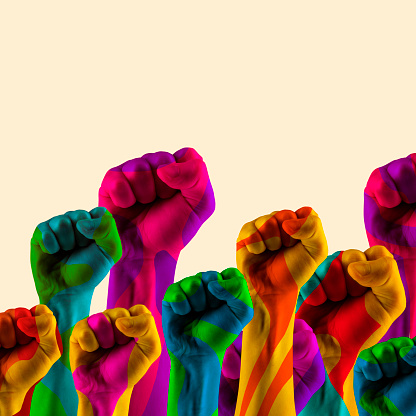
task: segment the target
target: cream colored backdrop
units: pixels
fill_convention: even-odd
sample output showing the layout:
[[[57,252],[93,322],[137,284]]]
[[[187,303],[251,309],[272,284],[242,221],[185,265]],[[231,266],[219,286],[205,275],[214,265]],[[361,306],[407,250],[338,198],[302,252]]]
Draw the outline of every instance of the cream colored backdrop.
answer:
[[[193,146],[206,160],[216,197],[217,210],[179,257],[176,279],[205,270],[218,270],[235,265],[235,241],[242,223],[274,210],[311,205],[322,218],[331,251],[350,248],[364,249],[368,246],[363,223],[363,188],[372,169],[416,151],[415,133],[416,87],[416,3],[412,1],[295,1],[291,2],[201,1],[0,1],[0,105],[1,267],[0,310],[20,306],[30,307],[38,302],[31,274],[29,256],[31,234],[38,223],[72,209],[91,209],[97,205],[97,190],[107,169],[148,152],[163,150],[173,152],[182,147]],[[105,309],[108,277],[97,288],[93,299],[92,313]]]

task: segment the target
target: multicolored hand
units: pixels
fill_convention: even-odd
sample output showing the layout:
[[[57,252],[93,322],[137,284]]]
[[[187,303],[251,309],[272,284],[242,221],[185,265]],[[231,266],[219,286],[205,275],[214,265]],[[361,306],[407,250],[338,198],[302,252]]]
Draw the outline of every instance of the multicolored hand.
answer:
[[[327,244],[319,216],[309,207],[304,207],[295,212],[287,210],[277,211],[250,222],[243,226],[237,241],[237,267],[245,276],[253,302],[254,317],[244,330],[240,384],[236,411],[236,415],[261,415],[278,414],[295,415],[293,372],[293,344],[294,314],[299,288],[307,281],[327,255]]]
[[[230,268],[219,273],[211,271],[191,276],[171,285],[166,292],[162,306],[163,310],[162,321],[166,342],[171,360],[171,372],[168,407],[168,416],[183,416],[187,415],[210,416],[217,412],[219,387],[222,362],[226,349],[230,346],[253,316],[252,304],[245,280],[237,269]]]
[[[370,246],[383,245],[393,254],[397,262],[407,298],[407,307],[405,312],[399,317],[382,339],[387,340],[393,337],[412,337],[416,336],[416,205],[416,152],[406,157],[391,162],[373,171],[364,190],[364,218],[367,235]]]
[[[130,415],[164,416],[166,412],[169,380],[169,359],[163,337],[161,324],[162,300],[169,285],[173,283],[176,264],[179,254],[214,211],[215,201],[206,166],[199,154],[193,148],[184,148],[173,154],[165,152],[150,153],[126,162],[108,171],[103,180],[99,193],[99,204],[106,207],[115,218],[122,242],[123,256],[119,263],[111,270],[107,307],[130,307],[136,304],[142,304],[148,307],[155,319],[162,343],[162,353],[160,359],[150,369],[134,390],[131,401]]]
[[[160,356],[161,346],[154,319],[146,307],[142,305],[136,305],[129,309],[117,308],[108,310],[91,316],[77,323],[70,338],[70,361],[75,385],[79,398],[79,408],[78,415],[102,416],[119,415],[128,415],[130,396],[133,388],[146,372],[151,364]]]
[[[416,347],[413,338],[399,337],[376,345],[361,352],[354,367],[354,389],[359,416],[410,416],[416,414],[416,404],[415,400],[416,388]]]
[[[335,259],[330,259],[330,266],[324,264],[300,291],[308,294],[295,316],[304,320],[314,330],[330,381],[346,405],[351,415],[357,413],[352,389],[353,367],[359,352],[377,343],[397,317],[401,314],[405,307],[405,295],[396,263],[390,253],[383,246],[375,246],[363,252],[356,250],[341,251]]]
[[[62,352],[62,345],[60,335],[56,324],[56,320],[49,308],[45,305],[37,305],[30,310],[23,308],[10,309],[0,314],[0,414],[4,416],[15,415],[29,416],[30,404],[34,386],[46,375],[50,368],[59,358]]]
[[[89,212],[81,210],[67,212],[42,223],[36,228],[31,241],[31,264],[36,287],[41,303],[47,304],[56,317],[63,344],[63,353],[61,358],[51,369],[45,378],[36,386],[32,401],[31,416],[77,416],[78,401],[69,362],[69,338],[76,322],[88,316],[92,296],[95,288],[108,273],[110,269],[121,257],[121,243],[113,217],[104,207],[97,207]]]

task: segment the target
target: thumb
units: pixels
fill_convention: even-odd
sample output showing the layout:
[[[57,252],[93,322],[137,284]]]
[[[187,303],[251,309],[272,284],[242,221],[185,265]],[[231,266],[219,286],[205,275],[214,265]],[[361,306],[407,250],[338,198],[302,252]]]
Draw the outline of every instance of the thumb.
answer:
[[[161,167],[157,170],[157,174],[160,179],[170,187],[174,189],[180,190],[185,199],[186,199],[194,209],[197,206],[203,198],[206,191],[210,191],[210,183],[206,166],[204,162],[200,159],[191,159],[181,163],[173,163]],[[207,198],[206,204],[210,201],[212,202],[213,198]]]
[[[348,272],[353,279],[362,286],[371,288],[373,293],[379,302],[394,320],[403,312],[406,306],[406,297],[396,261],[391,256],[384,256],[375,260],[369,261],[360,261],[352,263],[348,266]]]
[[[136,339],[136,343],[140,351],[152,362],[156,360],[161,355],[161,345],[155,322],[151,313],[144,313],[138,316],[135,316],[119,318],[116,321],[116,326],[122,334]]]
[[[320,218],[318,216],[312,208],[308,207],[303,207],[296,211],[297,219],[286,220],[282,223],[282,227],[286,233],[290,235],[293,238],[299,240],[306,250],[315,261],[315,262],[319,264],[327,257],[328,251],[327,243]]]
[[[109,211],[102,207],[98,207],[90,212],[93,218],[81,220],[77,222],[76,226],[79,232],[87,238],[94,240],[97,245],[108,255],[110,256],[112,261],[115,263],[121,258],[122,252],[121,240],[119,236],[114,218]]]

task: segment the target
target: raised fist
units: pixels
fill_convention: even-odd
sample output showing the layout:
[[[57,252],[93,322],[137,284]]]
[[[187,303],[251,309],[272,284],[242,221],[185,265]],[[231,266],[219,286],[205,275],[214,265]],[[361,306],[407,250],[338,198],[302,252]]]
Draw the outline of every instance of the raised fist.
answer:
[[[42,303],[47,303],[57,294],[71,288],[71,293],[82,298],[88,291],[91,297],[94,289],[108,273],[110,269],[121,257],[121,244],[114,220],[109,212],[104,207],[97,207],[89,212],[81,210],[70,211],[65,214],[54,217],[49,220],[38,225],[31,240],[31,265],[37,291]]]
[[[245,325],[252,319],[253,313],[252,304],[245,280],[237,269],[230,268],[218,273],[213,271],[201,273],[191,276],[171,285],[166,292],[163,302],[162,324],[166,343],[172,364],[169,394],[168,415],[172,415],[180,409],[180,415],[212,415],[218,407],[218,396],[222,361],[226,350],[241,332]],[[180,378],[185,377],[183,386],[178,387]]]
[[[0,415],[5,416],[13,415],[21,409],[26,395],[32,387],[44,377],[52,366],[59,358],[62,352],[62,345],[60,335],[57,328],[55,317],[46,305],[37,305],[30,310],[23,308],[10,309],[0,314]]]
[[[314,272],[320,263],[327,257],[327,245],[321,222],[316,213],[309,207],[299,208],[296,212],[288,210],[276,211],[261,217],[244,225],[241,230],[237,242],[237,267],[245,276],[252,296],[267,297],[268,295],[285,294],[298,291]]]
[[[299,293],[306,298],[296,313],[296,317],[304,320],[313,330],[316,335],[325,366],[332,384],[351,412],[351,408],[354,404],[350,397],[345,397],[346,389],[345,383],[352,370],[353,366],[360,351],[373,345],[378,342],[396,318],[403,312],[406,303],[404,291],[396,263],[387,249],[381,246],[375,246],[363,252],[356,250],[348,250],[340,253],[335,259],[331,258],[325,261]]]
[[[170,255],[176,259],[182,249],[193,237],[201,226],[214,211],[215,203],[213,191],[210,183],[206,166],[202,159],[193,148],[184,148],[173,154],[162,152],[146,154],[141,157],[126,162],[108,171],[103,180],[99,193],[99,206],[104,206],[113,214],[122,237],[123,249],[123,259],[141,257],[145,249],[150,256],[163,250],[167,251]]]
[[[413,295],[416,291],[416,166],[416,152],[404,158],[392,161],[386,165],[376,169],[371,174],[364,192],[364,218],[366,231],[370,246],[383,245],[393,254],[398,264],[400,273],[406,293],[408,304],[406,310],[395,323],[383,339],[386,340],[393,337],[410,336],[416,336],[416,303]]]
[[[128,414],[130,395],[134,386],[142,377],[153,362],[160,356],[161,346],[154,320],[147,308],[142,305],[136,305],[129,309],[117,308],[108,310],[91,316],[79,322],[75,326],[70,339],[70,363],[76,389],[78,393],[82,410],[91,407],[94,415],[113,415],[114,410],[116,414]]]
[[[399,337],[376,345],[361,352],[354,367],[354,389],[358,410],[360,416],[411,416],[416,414],[416,404],[415,400],[416,388],[416,348],[412,339],[404,337]]]

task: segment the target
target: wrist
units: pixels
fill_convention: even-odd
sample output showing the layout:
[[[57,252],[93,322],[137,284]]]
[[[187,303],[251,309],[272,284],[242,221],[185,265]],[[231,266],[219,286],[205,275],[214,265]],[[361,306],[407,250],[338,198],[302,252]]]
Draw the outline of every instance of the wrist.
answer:
[[[11,416],[17,414],[21,409],[25,398],[26,392],[22,393],[10,392],[0,392],[0,415],[5,416]]]
[[[131,395],[134,388],[127,388],[126,390],[117,392],[109,392],[97,393],[91,392],[87,396],[81,392],[77,391],[79,401],[78,402],[78,411],[77,416],[124,416],[128,413]]]

